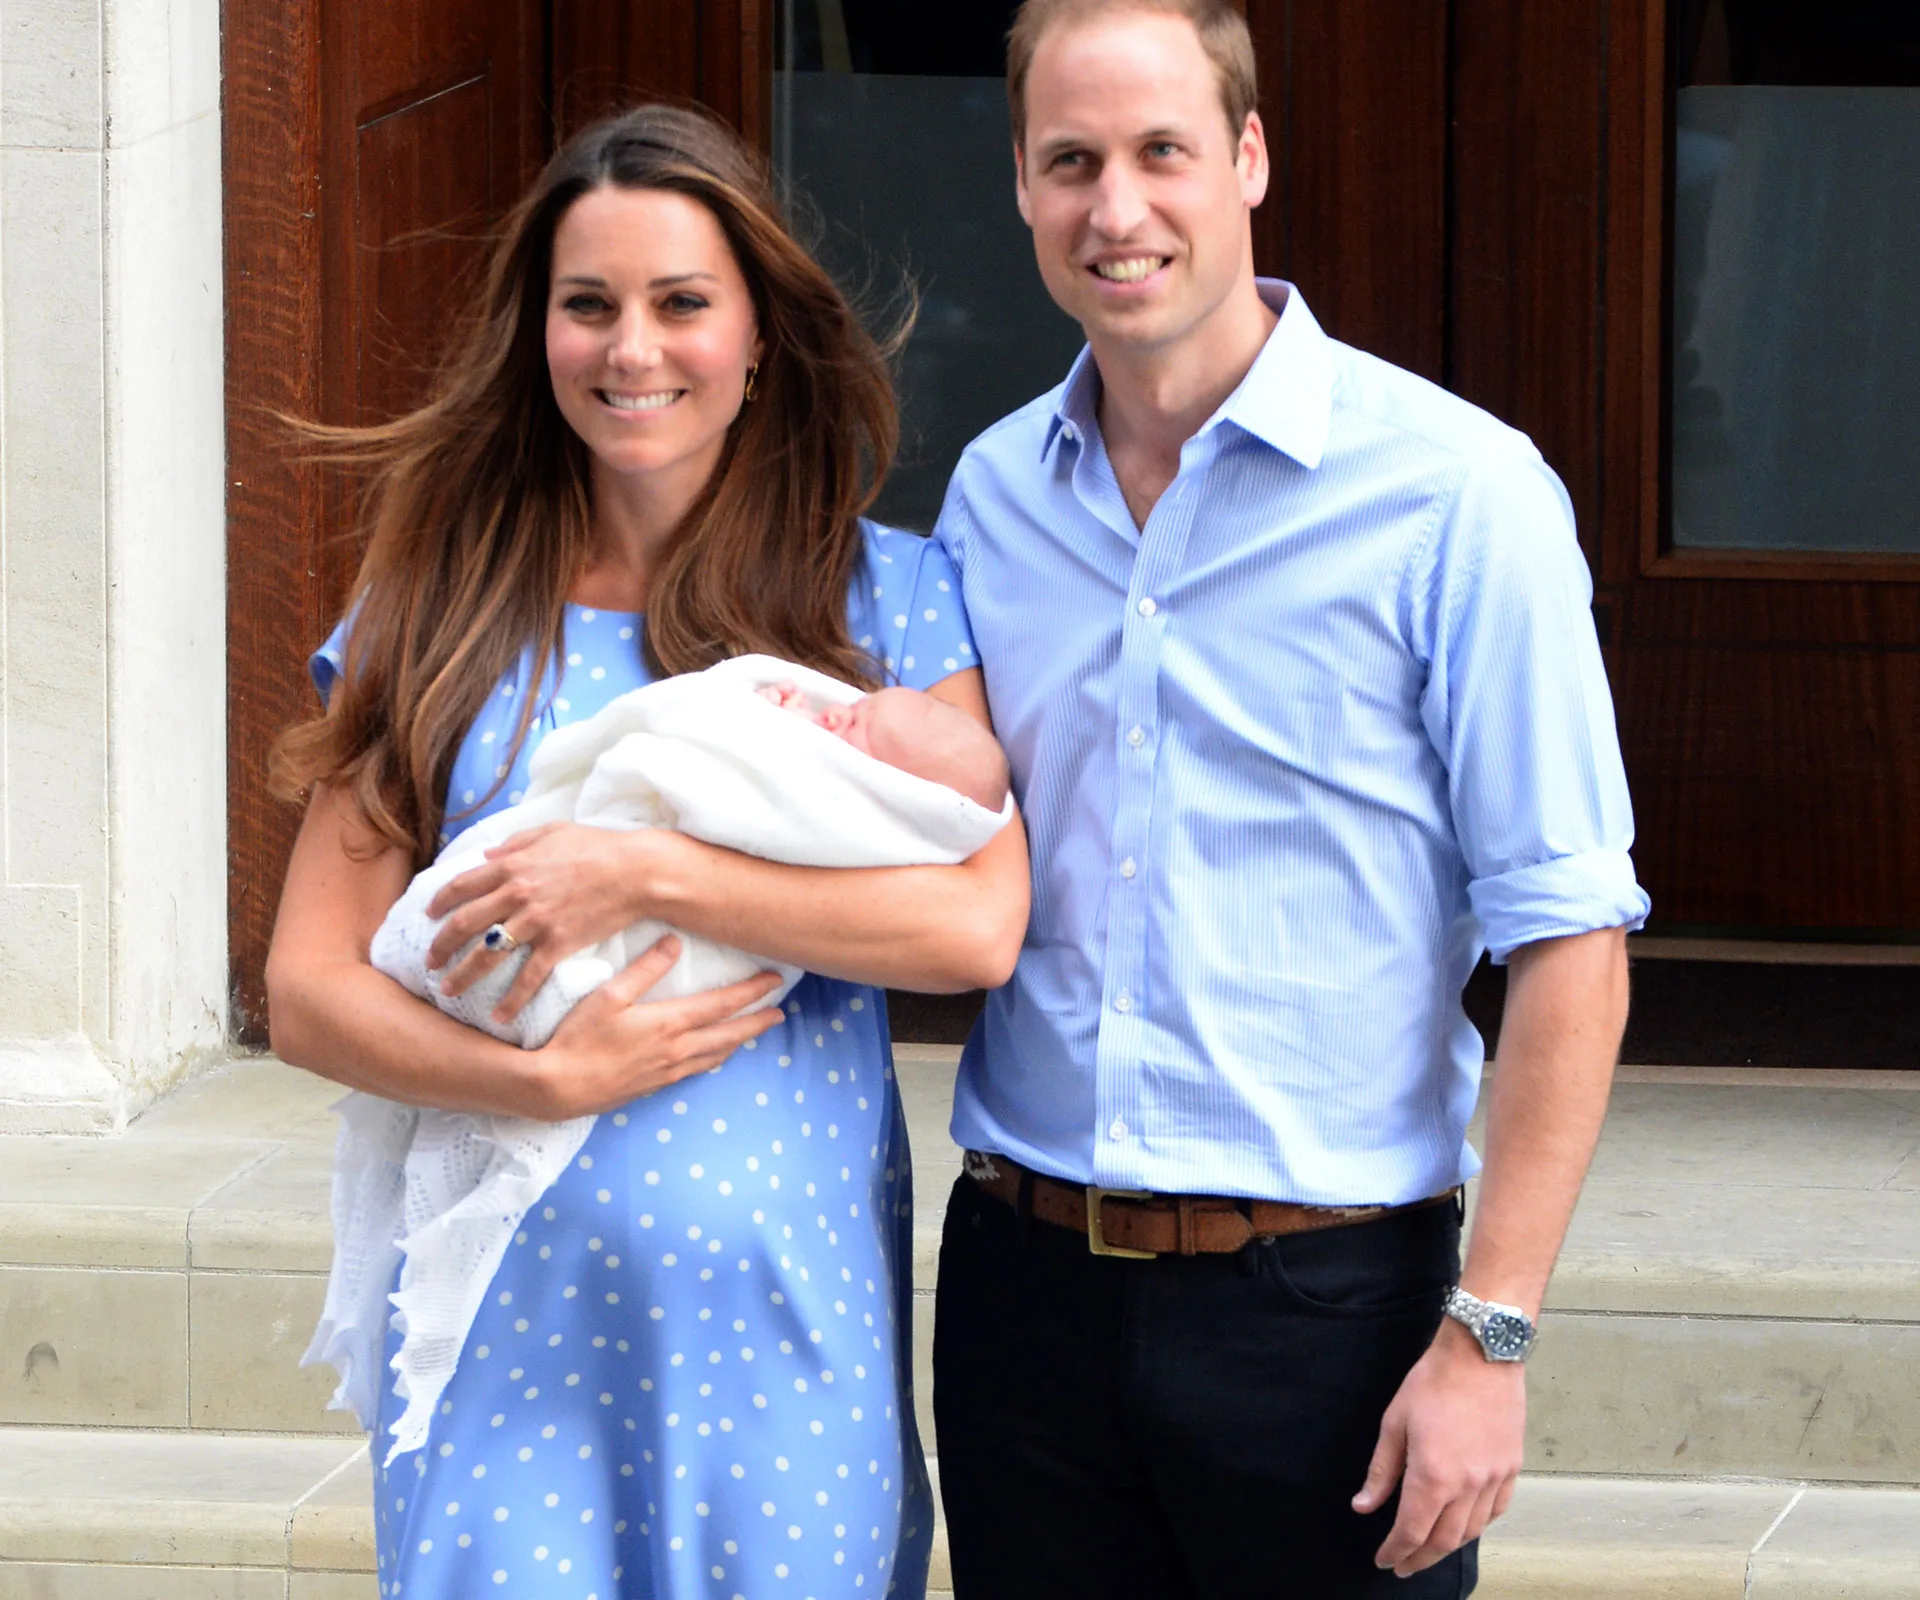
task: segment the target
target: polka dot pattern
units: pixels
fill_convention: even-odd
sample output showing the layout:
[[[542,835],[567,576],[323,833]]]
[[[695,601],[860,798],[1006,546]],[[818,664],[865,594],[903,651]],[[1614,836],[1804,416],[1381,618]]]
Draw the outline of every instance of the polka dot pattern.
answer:
[[[784,1022],[712,1072],[600,1119],[575,1162],[524,1220],[474,1323],[425,1450],[401,1457],[375,1481],[379,1588],[393,1600],[463,1600],[490,1592],[555,1600],[833,1600],[924,1593],[933,1517],[910,1396],[911,1169],[880,994],[809,975],[786,1001]],[[569,606],[564,658],[543,683],[524,659],[470,728],[450,781],[449,835],[518,797],[537,738],[645,681],[636,616]],[[938,545],[874,526],[849,598],[851,636],[920,689],[975,659],[953,571]],[[542,706],[527,747],[502,767],[528,693]],[[338,669],[341,629],[312,664],[324,695]],[[382,1434],[405,1406],[389,1392],[382,1406]]]

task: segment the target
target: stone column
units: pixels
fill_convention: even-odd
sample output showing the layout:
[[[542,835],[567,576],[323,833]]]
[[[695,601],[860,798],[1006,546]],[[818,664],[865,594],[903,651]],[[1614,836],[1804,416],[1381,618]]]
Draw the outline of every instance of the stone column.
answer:
[[[218,0],[6,0],[0,11],[0,1131],[109,1131],[224,1045],[226,1017],[225,860],[224,463]]]

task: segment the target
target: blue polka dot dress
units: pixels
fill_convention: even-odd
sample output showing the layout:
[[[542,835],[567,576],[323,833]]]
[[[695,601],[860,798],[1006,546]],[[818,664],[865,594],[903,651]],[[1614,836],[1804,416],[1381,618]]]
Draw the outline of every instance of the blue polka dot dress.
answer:
[[[478,1314],[423,1450],[399,1457],[375,1482],[380,1594],[410,1600],[469,1600],[495,1593],[532,1600],[798,1600],[923,1596],[934,1515],[910,1399],[911,1189],[905,1126],[892,1068],[882,993],[810,975],[787,998],[784,1022],[712,1071],[600,1118],[578,1158],[524,1219]],[[955,577],[937,544],[871,525],[849,612],[853,633],[902,683],[923,688],[976,663]],[[538,732],[584,718],[646,679],[633,615],[568,607],[564,670],[546,685]],[[469,729],[450,781],[451,832],[518,798],[530,750],[507,762],[521,701],[535,677],[525,662]],[[313,662],[323,693],[339,670],[341,630]],[[389,1391],[381,1408],[382,1436],[405,1405]]]

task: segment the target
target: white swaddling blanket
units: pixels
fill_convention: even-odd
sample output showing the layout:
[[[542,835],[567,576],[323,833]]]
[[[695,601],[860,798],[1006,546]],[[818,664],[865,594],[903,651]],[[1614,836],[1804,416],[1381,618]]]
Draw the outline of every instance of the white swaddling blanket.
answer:
[[[526,957],[518,952],[462,996],[446,997],[425,959],[439,925],[425,910],[442,885],[483,862],[485,851],[519,832],[559,819],[612,828],[671,827],[707,842],[789,864],[846,868],[954,864],[976,853],[1012,818],[1012,798],[995,814],[954,791],[882,763],[754,692],[763,685],[791,681],[818,704],[851,704],[862,692],[812,670],[765,656],[749,655],[619,696],[592,718],[549,734],[533,756],[525,800],[465,830],[396,902],[372,942],[372,964],[436,1007],[492,1035],[534,1049],[545,1043],[574,1005],[672,929],[643,921],[561,962],[514,1023],[501,1027],[490,1016]],[[329,1362],[341,1376],[331,1406],[351,1410],[370,1433],[378,1413],[380,1355],[392,1302],[402,1334],[394,1388],[407,1403],[386,1460],[420,1447],[489,1284],[520,1221],[577,1154],[597,1120],[590,1115],[558,1123],[415,1108],[355,1092],[341,1101],[332,1203],[335,1249],[325,1308],[302,1365]],[[775,967],[784,982],[762,1005],[782,999],[802,973],[682,932],[682,955],[646,1001],[703,992]]]

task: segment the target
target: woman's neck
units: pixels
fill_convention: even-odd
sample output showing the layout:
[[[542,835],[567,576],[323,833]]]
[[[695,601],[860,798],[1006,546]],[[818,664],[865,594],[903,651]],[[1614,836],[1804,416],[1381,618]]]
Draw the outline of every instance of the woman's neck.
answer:
[[[592,498],[591,551],[586,565],[569,588],[568,598],[578,604],[613,611],[644,612],[650,582],[677,529],[703,489],[709,473],[670,471],[624,474],[609,469],[596,459],[592,464]]]

